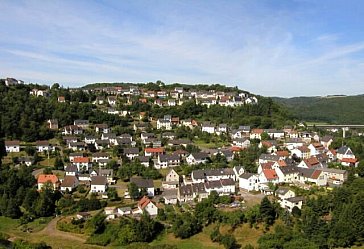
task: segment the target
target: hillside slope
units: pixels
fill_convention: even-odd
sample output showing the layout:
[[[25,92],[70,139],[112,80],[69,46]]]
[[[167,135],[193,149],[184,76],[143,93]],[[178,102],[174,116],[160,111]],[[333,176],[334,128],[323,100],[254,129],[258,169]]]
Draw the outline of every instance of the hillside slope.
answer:
[[[337,124],[364,124],[364,95],[358,95],[356,96],[323,97],[297,97],[285,99],[286,98],[273,98],[273,100],[286,106],[296,118],[300,120],[320,122],[325,122]]]

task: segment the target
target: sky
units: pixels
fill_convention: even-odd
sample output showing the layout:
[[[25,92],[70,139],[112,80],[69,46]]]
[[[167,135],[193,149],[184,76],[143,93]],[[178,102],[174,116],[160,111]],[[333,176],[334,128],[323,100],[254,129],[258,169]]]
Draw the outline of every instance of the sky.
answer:
[[[220,0],[180,0],[114,0],[76,0],[49,0],[0,0],[0,78],[12,77],[30,82],[50,85],[57,82],[66,87],[76,87],[95,82],[153,82],[160,80],[166,83],[213,84],[217,83],[240,88],[259,95],[288,97],[339,94],[355,95],[364,93],[364,1],[360,0]]]

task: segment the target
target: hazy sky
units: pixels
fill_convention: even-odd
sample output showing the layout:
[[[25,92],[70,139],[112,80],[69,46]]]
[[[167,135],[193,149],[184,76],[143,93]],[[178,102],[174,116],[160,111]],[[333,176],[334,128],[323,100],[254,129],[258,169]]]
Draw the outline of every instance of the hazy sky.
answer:
[[[0,0],[0,77],[14,77],[25,81],[51,84],[57,82],[64,86],[80,86],[94,82],[147,82],[161,80],[167,83],[218,83],[234,86],[258,94],[273,96],[324,95],[331,94],[364,94],[364,1],[308,0],[285,1],[281,0],[214,1],[210,0],[192,1],[153,0],[139,1],[88,1]]]

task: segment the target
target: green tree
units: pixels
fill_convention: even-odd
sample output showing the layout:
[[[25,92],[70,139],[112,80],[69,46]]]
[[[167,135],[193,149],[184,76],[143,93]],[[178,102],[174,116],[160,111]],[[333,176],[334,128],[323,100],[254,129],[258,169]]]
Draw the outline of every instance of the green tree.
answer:
[[[271,225],[274,223],[276,216],[276,212],[274,207],[267,197],[265,196],[262,200],[260,205],[260,209],[259,209],[261,216],[263,220],[267,225]]]
[[[128,184],[128,190],[130,197],[134,200],[135,200],[139,199],[141,195],[140,196],[140,192],[138,186],[134,183],[132,182]]]
[[[60,157],[56,157],[54,164],[54,168],[57,170],[64,170],[64,164],[61,158]]]

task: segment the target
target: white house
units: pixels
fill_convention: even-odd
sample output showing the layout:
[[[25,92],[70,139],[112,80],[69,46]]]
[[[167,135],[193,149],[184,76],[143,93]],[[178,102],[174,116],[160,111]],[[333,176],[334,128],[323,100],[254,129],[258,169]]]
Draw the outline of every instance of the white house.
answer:
[[[304,201],[304,197],[300,196],[296,196],[298,197],[292,197],[285,199],[281,200],[280,203],[281,207],[286,209],[290,212],[292,212],[293,208],[296,207],[300,209],[302,209],[303,201]]]
[[[177,188],[175,189],[165,189],[162,195],[165,204],[177,204],[177,200],[178,200],[177,196],[177,192],[178,192]]]
[[[172,130],[172,124],[171,120],[162,119],[158,119],[157,122],[157,129]]]
[[[251,133],[250,134],[250,139],[257,139],[261,140],[261,136],[264,132],[264,130],[262,129],[252,129]]]
[[[141,213],[145,212],[147,213],[151,216],[156,216],[158,213],[158,209],[156,205],[146,196],[144,196],[140,201],[139,199],[138,206],[138,211],[134,213]]]
[[[105,152],[95,152],[97,153],[93,153],[92,156],[92,162],[96,162],[96,163],[101,160],[105,160],[109,159],[109,154]]]
[[[343,146],[337,150],[337,152],[336,156],[338,160],[343,164],[341,165],[348,166],[357,166],[358,161],[357,160],[354,154],[350,148],[346,146]]]
[[[311,150],[306,146],[301,146],[296,148],[295,148],[291,150],[291,154],[293,155],[297,155],[295,156],[302,159],[306,159],[310,157],[311,155]]]
[[[158,169],[163,168],[171,167],[175,167],[180,165],[180,158],[179,156],[175,154],[169,155],[162,155],[164,154],[160,155],[159,154],[157,164],[154,165],[154,167]]]
[[[214,134],[215,132],[215,126],[208,122],[204,123],[203,123],[201,127],[202,131],[202,132],[206,132],[210,134]]]
[[[195,165],[207,162],[209,157],[207,153],[201,152],[197,153],[191,153],[186,159],[187,164],[190,165]]]
[[[275,169],[277,175],[280,183],[292,183],[297,182],[299,177],[298,178],[299,172],[296,166],[285,166],[283,167],[279,167]]]
[[[258,191],[259,189],[259,178],[257,174],[247,173],[245,173],[239,176],[239,188],[250,191]]]
[[[61,191],[67,192],[65,191],[69,190],[67,191],[71,192],[79,185],[79,181],[77,177],[75,176],[70,175],[66,175],[63,180],[61,184]]]
[[[248,148],[250,145],[250,140],[247,138],[236,138],[232,140],[234,141],[233,142],[232,145],[235,146],[242,148]]]
[[[75,159],[74,157],[73,165],[77,166],[78,171],[88,171],[92,166],[88,157],[76,157]]]
[[[240,175],[244,174],[245,172],[245,170],[243,166],[234,166],[233,169],[233,171],[235,175],[235,180],[238,181]]]
[[[124,154],[129,160],[133,160],[135,158],[139,156],[139,148],[125,148],[124,150]]]
[[[132,213],[132,209],[129,207],[122,207],[117,209],[117,213],[122,216],[126,215],[130,215]]]
[[[259,182],[262,183],[267,183],[272,182],[270,183],[277,184],[279,181],[279,179],[277,174],[275,170],[273,169],[263,169],[261,173],[259,175]]]
[[[43,140],[45,141],[36,141],[36,147],[38,152],[50,151],[54,149],[53,148],[49,143],[47,140]]]
[[[138,177],[132,177],[130,180],[130,182],[136,184],[136,186],[140,189],[138,190],[145,189],[147,192],[148,196],[153,197],[155,195],[155,191],[154,184],[152,179],[146,179]]]
[[[7,153],[16,152],[20,152],[20,141],[18,140],[15,140],[11,141],[5,141],[5,148]]]
[[[288,188],[283,187],[279,187],[276,191],[275,193],[278,198],[282,200],[285,199],[289,198],[294,197],[296,196],[294,191],[293,191]]]
[[[106,191],[107,187],[107,178],[104,176],[92,176],[91,179],[91,192],[94,193],[104,193]]]
[[[223,179],[231,179],[235,180],[235,176],[234,171],[230,168],[221,168],[219,169],[209,169],[193,170],[191,174],[191,178],[193,183],[202,183],[208,181],[215,181]]]

